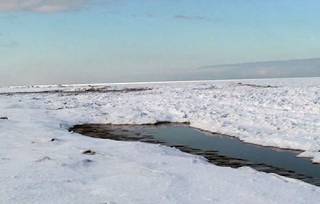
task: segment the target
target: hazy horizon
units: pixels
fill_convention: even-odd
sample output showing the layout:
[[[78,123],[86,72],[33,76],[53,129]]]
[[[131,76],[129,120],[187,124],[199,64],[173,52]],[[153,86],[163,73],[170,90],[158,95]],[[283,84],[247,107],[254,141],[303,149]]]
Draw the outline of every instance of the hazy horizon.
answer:
[[[320,76],[320,26],[319,17],[320,2],[315,0],[306,1],[292,0],[278,1],[274,0],[266,1],[254,0],[250,1],[238,0],[225,1],[211,0],[174,0],[134,0],[104,0],[0,0],[0,73],[2,77],[0,86],[31,84],[90,83],[113,82],[189,80],[209,79],[262,78]],[[265,64],[266,60],[276,64]],[[302,59],[302,64],[296,59]]]
[[[56,81],[55,79],[52,81],[48,80],[37,83],[0,84],[0,86],[30,85],[66,84],[107,83],[144,82],[178,81],[207,80],[217,80],[240,79],[253,79],[276,78],[293,78],[316,77],[320,77],[320,58],[315,58],[313,59],[300,59],[290,60],[272,61],[252,62],[238,63],[234,64],[214,65],[205,66],[183,71],[165,72],[155,75],[149,72],[143,73],[138,73],[134,75],[116,78],[114,76],[106,80],[102,79],[98,79],[91,81],[91,79],[76,80],[72,81],[68,80],[62,81],[64,80]]]

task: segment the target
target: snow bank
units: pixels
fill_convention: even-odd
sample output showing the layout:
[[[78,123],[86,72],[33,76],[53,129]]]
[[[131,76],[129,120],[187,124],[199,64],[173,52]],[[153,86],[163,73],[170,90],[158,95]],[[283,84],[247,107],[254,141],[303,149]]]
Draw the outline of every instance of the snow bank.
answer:
[[[320,78],[314,79],[222,81],[133,84],[101,85],[97,87],[108,86],[109,91],[101,92],[80,93],[74,94],[69,91],[90,88],[90,85],[70,86],[52,86],[1,88],[0,92],[52,91],[56,90],[69,92],[30,94],[0,94],[0,116],[7,116],[10,120],[0,120],[0,182],[3,186],[0,190],[0,203],[218,203],[318,203],[320,196],[320,189],[302,182],[256,171],[248,168],[233,169],[215,166],[198,157],[182,153],[177,150],[155,145],[94,139],[67,132],[66,128],[79,123],[105,123],[132,124],[153,123],[157,121],[190,122],[192,126],[215,132],[236,136],[245,141],[259,144],[306,150],[302,155],[312,157],[316,161],[320,161]],[[153,90],[135,91],[118,91],[129,87],[134,88],[148,87]],[[88,148],[98,153],[92,156],[81,154]]]

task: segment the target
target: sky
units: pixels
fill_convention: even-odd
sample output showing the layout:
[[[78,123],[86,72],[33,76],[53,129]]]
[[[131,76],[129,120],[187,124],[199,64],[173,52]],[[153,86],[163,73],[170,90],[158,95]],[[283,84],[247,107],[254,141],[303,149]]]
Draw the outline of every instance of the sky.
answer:
[[[197,75],[197,79],[254,78],[277,77],[277,69],[258,70],[256,66],[242,66],[247,62],[273,61],[320,58],[320,0],[270,0],[266,1],[256,0],[97,0],[0,0],[0,86],[30,84],[85,83],[174,80],[192,80],[194,72],[201,72],[203,67],[212,69],[209,75],[207,71]],[[320,63],[302,72],[303,67],[291,69],[286,66],[280,77],[320,76]],[[232,64],[241,63],[241,68],[219,67],[215,65]],[[276,63],[280,70],[283,63]],[[244,76],[243,73],[252,73]]]

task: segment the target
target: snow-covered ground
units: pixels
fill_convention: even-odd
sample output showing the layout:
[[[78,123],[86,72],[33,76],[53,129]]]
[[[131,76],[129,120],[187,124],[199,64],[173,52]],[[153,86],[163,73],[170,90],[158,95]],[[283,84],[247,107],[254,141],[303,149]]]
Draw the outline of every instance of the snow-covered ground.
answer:
[[[103,88],[104,93],[92,91],[85,93],[80,90],[93,90],[91,85],[68,85],[0,88],[0,93],[14,93],[12,94],[0,94],[0,117],[7,116],[10,120],[0,120],[0,203],[106,203],[110,204],[137,203],[320,203],[320,188],[298,181],[260,172],[247,168],[234,169],[215,166],[198,157],[182,153],[177,150],[156,145],[95,139],[67,132],[67,128],[75,124],[84,123],[102,123],[133,124],[154,123],[158,121],[190,122],[191,126],[238,137],[244,141],[258,144],[305,150],[302,156],[309,156],[320,163],[320,78],[299,79],[183,82],[168,83],[106,84],[94,85],[94,88]],[[96,151],[97,155],[85,155],[81,153],[88,149]],[[36,92],[50,91],[52,92],[21,94],[15,92]],[[141,91],[134,90],[138,88],[151,88]],[[130,87],[132,91],[120,91]]]

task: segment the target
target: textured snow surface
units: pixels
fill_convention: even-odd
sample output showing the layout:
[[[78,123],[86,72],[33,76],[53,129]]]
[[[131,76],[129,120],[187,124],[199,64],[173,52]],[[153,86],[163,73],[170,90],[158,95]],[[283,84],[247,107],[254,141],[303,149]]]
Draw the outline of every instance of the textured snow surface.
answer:
[[[189,122],[195,127],[238,137],[245,141],[259,144],[304,150],[303,156],[311,156],[315,162],[320,160],[320,78],[303,79],[187,82],[126,84],[45,86],[0,88],[0,93],[15,93],[0,95],[0,117],[7,116],[10,120],[0,120],[0,203],[106,203],[110,204],[135,203],[288,203],[320,203],[320,188],[299,181],[257,171],[247,168],[234,169],[212,165],[201,158],[183,153],[177,150],[156,145],[95,139],[67,132],[67,128],[74,124],[85,123],[104,123],[133,124],[154,123],[158,121]],[[92,87],[118,91],[79,93],[75,94],[69,91],[91,89]],[[14,92],[54,91],[56,90],[68,92],[48,93],[18,94]],[[152,89],[140,91],[119,91],[128,88],[142,88]],[[96,155],[85,155],[81,153],[88,149],[96,151]]]

